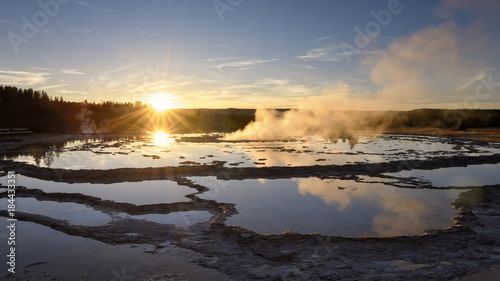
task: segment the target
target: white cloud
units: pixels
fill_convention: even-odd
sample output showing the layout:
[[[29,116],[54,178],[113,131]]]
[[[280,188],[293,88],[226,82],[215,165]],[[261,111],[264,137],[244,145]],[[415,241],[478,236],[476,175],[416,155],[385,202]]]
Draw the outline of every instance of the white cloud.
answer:
[[[23,86],[31,86],[40,84],[44,84],[48,80],[51,73],[45,72],[36,72],[18,71],[8,70],[10,69],[4,70],[0,69],[0,84],[8,85]]]
[[[65,74],[78,75],[82,75],[86,73],[80,71],[76,69],[64,69],[64,68],[60,70],[60,73]]]
[[[296,58],[301,59],[305,61],[311,60],[318,61],[329,61],[331,62],[336,61],[340,61],[345,57],[344,53],[340,50],[340,47],[336,44],[328,46],[313,49],[306,51],[306,54],[301,56],[297,56]]]
[[[225,63],[221,63],[215,67],[220,70],[225,67],[233,67],[248,68],[248,67],[256,65],[275,61],[280,60],[278,59],[270,59],[266,60],[258,59],[252,59],[248,60],[239,60]]]
[[[39,87],[45,90],[56,88],[62,87],[69,86],[69,84],[56,84],[58,85],[53,85],[43,86]]]
[[[332,34],[332,35],[321,37],[314,40],[312,41],[315,42],[321,41],[333,38],[339,34]]]

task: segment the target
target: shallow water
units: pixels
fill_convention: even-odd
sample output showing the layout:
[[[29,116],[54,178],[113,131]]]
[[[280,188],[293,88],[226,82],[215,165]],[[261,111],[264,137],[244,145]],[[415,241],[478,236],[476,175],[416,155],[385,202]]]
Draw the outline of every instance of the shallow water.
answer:
[[[15,202],[16,204],[16,211],[47,216],[56,219],[65,220],[74,225],[84,225],[89,226],[102,225],[107,223],[112,219],[109,215],[81,204],[73,203],[63,203],[48,201],[40,201],[33,198],[16,198]],[[7,198],[2,198],[0,201],[0,206],[8,206]]]
[[[396,173],[386,173],[385,175],[403,178],[415,177],[421,180],[430,182],[433,186],[440,187],[456,186],[457,187],[479,186],[500,184],[500,164],[489,164],[485,165],[470,165],[466,167],[458,167],[444,168],[432,170],[418,170],[404,171]]]
[[[178,273],[183,279],[196,280],[225,280],[223,276],[215,270],[193,266],[191,260],[197,258],[196,253],[188,250],[175,247],[168,242],[164,243],[162,251],[151,254],[155,247],[151,245],[137,245],[133,244],[119,245],[111,245],[91,239],[70,235],[30,222],[18,221],[16,225],[17,230],[16,241],[16,277],[24,273],[24,267],[36,273],[52,273],[58,276],[57,280],[155,280],[159,276],[167,275],[174,276]],[[8,245],[1,236],[0,253],[8,253]],[[6,263],[2,263],[0,276],[4,275],[9,267]],[[37,277],[28,280],[39,280],[39,275]],[[42,280],[52,280],[51,276]]]
[[[94,226],[125,220],[147,221],[181,228],[206,227],[219,214],[216,207],[206,207],[207,201],[198,204],[190,198],[194,195],[204,200],[212,200],[218,206],[234,202],[236,212],[224,218],[227,224],[240,226],[261,233],[281,233],[288,230],[303,233],[316,233],[344,236],[388,236],[422,234],[429,228],[446,228],[452,225],[457,212],[451,205],[464,190],[446,188],[452,186],[476,186],[500,183],[499,172],[500,164],[429,170],[414,170],[369,177],[354,174],[349,179],[325,178],[321,175],[305,178],[224,180],[213,177],[187,177],[194,183],[207,187],[208,191],[201,193],[187,182],[177,179],[105,184],[53,182],[16,174],[16,183],[29,189],[41,189],[52,201],[41,201],[31,197],[18,198],[18,211],[42,215],[68,222],[73,225]],[[4,153],[3,157],[44,167],[67,169],[95,169],[134,168],[213,164],[225,167],[263,167],[306,166],[359,163],[385,163],[397,160],[429,160],[457,155],[473,156],[500,153],[498,145],[478,145],[471,142],[457,142],[435,137],[393,135],[360,137],[357,143],[327,141],[321,138],[313,137],[267,142],[223,142],[205,143],[175,142],[183,135],[177,135],[161,142],[148,137],[79,140],[46,147],[32,146]],[[91,196],[80,200],[98,200],[98,205],[72,202],[72,194]],[[58,243],[40,236],[31,238],[41,243]],[[6,186],[6,177],[3,173],[0,182]],[[7,202],[3,197],[0,204],[6,206]],[[58,197],[53,193],[65,193]],[[131,232],[125,235],[140,235]]]
[[[53,259],[75,255],[85,250],[105,246],[107,245],[99,241],[81,237],[68,235],[44,226],[30,222],[18,221],[16,224],[16,254],[17,252],[16,266],[19,270],[23,267],[33,263],[42,262]],[[3,253],[7,253],[7,243],[3,238],[0,247]],[[0,275],[3,275],[7,270],[6,264],[2,263],[2,269],[4,269]]]
[[[194,182],[208,187],[211,189],[198,197],[228,203],[235,203],[239,213],[230,217],[226,222],[231,225],[238,225],[260,233],[281,233],[287,230],[302,233],[313,233],[317,232],[330,235],[351,236],[391,236],[421,234],[428,228],[445,228],[453,225],[452,218],[456,217],[456,212],[450,205],[462,191],[454,190],[442,190],[399,188],[378,183],[367,183],[348,180],[309,178],[302,178],[271,180],[255,180],[251,179],[239,181],[233,180],[225,181],[210,177],[190,177]]]
[[[179,185],[176,182],[167,180],[135,182],[127,182],[107,184],[76,183],[72,184],[48,181],[29,177],[21,175],[17,175],[17,185],[25,186],[29,188],[40,189],[45,192],[56,193],[54,192],[67,193],[78,193],[106,200],[110,200],[115,202],[135,204],[139,205],[156,204],[191,201],[184,196],[198,192],[195,189]]]
[[[436,157],[456,155],[487,155],[500,152],[500,148],[493,146],[479,146],[465,143],[458,145],[442,138],[419,136],[387,135],[381,136],[361,136],[356,144],[340,141],[335,143],[319,137],[300,138],[291,140],[264,142],[233,142],[204,143],[176,142],[180,135],[173,135],[163,141],[156,141],[150,137],[123,138],[118,140],[110,139],[94,139],[73,141],[47,148],[28,147],[21,151],[5,153],[2,157],[45,167],[71,169],[101,169],[153,167],[212,164],[216,161],[223,161],[225,167],[259,167],[284,166],[341,165],[351,163],[379,163],[400,160],[427,159]]]

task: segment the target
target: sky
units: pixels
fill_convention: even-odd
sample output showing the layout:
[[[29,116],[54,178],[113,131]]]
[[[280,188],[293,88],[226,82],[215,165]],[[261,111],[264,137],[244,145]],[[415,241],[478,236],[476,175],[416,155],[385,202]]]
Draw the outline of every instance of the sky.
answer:
[[[53,96],[60,96],[69,101],[151,101],[157,94],[166,96],[172,107],[197,108],[283,108],[385,110],[405,110],[421,108],[500,108],[500,16],[500,1],[480,0],[369,0],[364,1],[318,0],[94,0],[1,0],[0,5],[0,84],[42,90]]]

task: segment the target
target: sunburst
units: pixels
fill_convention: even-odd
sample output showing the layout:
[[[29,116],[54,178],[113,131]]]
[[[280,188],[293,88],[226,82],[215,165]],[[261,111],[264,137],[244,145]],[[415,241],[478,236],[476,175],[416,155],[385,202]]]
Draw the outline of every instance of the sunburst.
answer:
[[[170,109],[178,108],[179,104],[175,101],[175,97],[170,93],[164,92],[160,93],[151,94],[148,98],[148,99],[147,103],[153,107],[157,112],[163,112]]]
[[[169,145],[175,142],[175,139],[170,136],[164,132],[162,131],[157,131],[153,136],[153,142],[157,145]]]

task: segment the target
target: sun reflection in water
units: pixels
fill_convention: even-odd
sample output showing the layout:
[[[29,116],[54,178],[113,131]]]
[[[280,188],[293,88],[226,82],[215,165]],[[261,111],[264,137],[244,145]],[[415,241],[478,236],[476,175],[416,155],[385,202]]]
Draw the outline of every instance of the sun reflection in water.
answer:
[[[175,139],[164,132],[162,131],[157,131],[153,136],[153,142],[157,145],[169,145],[175,142]]]

